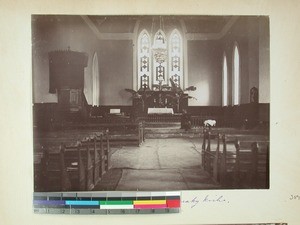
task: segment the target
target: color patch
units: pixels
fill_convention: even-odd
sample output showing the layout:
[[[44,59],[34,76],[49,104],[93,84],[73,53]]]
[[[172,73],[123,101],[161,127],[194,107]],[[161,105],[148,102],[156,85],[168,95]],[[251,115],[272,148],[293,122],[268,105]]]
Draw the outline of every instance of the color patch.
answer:
[[[120,200],[120,201],[113,200],[115,201],[100,201],[100,205],[133,205],[133,201],[123,200],[125,201]]]
[[[168,208],[180,208],[180,200],[167,200],[167,204]]]
[[[134,205],[134,208],[137,209],[156,209],[163,208],[167,208],[167,205],[165,204],[147,204],[145,205],[141,204],[137,204],[139,205]]]
[[[133,201],[133,204],[136,205],[148,205],[146,204],[153,205],[166,204],[166,200],[136,200],[138,201]]]
[[[88,206],[92,206],[99,205],[99,202],[97,201],[66,201],[66,205],[77,205]]]

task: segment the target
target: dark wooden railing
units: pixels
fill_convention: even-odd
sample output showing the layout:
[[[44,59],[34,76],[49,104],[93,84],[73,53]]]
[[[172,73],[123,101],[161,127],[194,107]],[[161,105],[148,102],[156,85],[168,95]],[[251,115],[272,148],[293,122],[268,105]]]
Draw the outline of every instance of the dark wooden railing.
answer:
[[[139,117],[138,120],[143,121],[150,123],[173,123],[180,122],[181,120],[181,115],[179,114],[150,114],[148,115],[143,117]]]
[[[87,130],[91,131],[92,130],[98,132],[104,131],[108,131],[109,132],[109,136],[110,142],[112,145],[133,145],[140,146],[145,140],[145,130],[144,132],[145,127],[144,123],[145,122],[141,121],[139,122],[135,122],[131,123],[127,122],[119,123],[113,122],[115,123],[88,123],[90,124],[82,123],[74,123],[64,124],[63,126],[63,130],[75,130],[82,131]]]

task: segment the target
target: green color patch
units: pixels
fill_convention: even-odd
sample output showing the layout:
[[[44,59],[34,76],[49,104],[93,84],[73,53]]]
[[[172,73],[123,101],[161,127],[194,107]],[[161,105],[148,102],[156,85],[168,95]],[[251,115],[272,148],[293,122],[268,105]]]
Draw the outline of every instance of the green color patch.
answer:
[[[124,201],[100,201],[100,205],[133,205],[133,201],[129,201],[128,200]]]

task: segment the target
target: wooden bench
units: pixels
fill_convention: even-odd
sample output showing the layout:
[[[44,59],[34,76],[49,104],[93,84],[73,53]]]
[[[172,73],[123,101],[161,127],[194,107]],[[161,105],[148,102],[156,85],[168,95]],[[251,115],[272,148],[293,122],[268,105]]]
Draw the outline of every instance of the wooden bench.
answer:
[[[46,150],[41,161],[41,169],[43,181],[42,186],[48,190],[45,191],[81,191],[92,190],[96,184],[100,181],[105,172],[110,168],[110,160],[111,154],[109,142],[109,138],[107,134],[99,134],[94,136],[88,137],[82,140],[72,144],[60,144],[59,148],[55,150]]]
[[[237,139],[234,142],[234,151],[227,151],[228,143],[224,134],[222,138],[223,146],[223,151],[220,156],[221,156],[220,177],[220,183],[228,187],[232,186],[242,188],[269,188],[269,142],[260,140],[256,141],[241,141]]]
[[[217,117],[213,116],[197,116],[193,115],[192,117],[191,115],[191,126],[195,128],[204,127],[204,122],[207,120],[217,120]]]
[[[132,124],[133,123],[125,124],[109,124],[103,125],[103,128],[109,131],[109,139],[112,146],[120,146],[129,145],[140,146],[145,140],[145,129],[144,122],[138,122],[140,123],[136,123]]]
[[[210,130],[205,129],[203,134],[202,155],[202,168],[211,175],[214,181],[220,184],[225,188],[269,188],[269,143],[264,136],[237,135],[237,138],[230,134],[228,139],[227,136],[218,134],[212,134]],[[215,148],[212,150],[211,141],[215,139]],[[223,149],[221,146],[221,141],[223,145]]]
[[[94,123],[90,124],[82,123],[84,124],[77,123],[69,124],[65,124],[64,127],[65,130],[88,130],[98,132],[109,131],[109,136],[111,143],[111,145],[116,146],[122,146],[131,145],[140,146],[145,140],[144,121],[139,122],[112,123]]]
[[[209,173],[212,177],[215,182],[218,182],[219,173],[220,161],[219,163],[220,157],[220,142],[221,136],[218,134],[212,134],[209,130],[205,129],[204,132],[203,137],[202,152],[201,151],[202,158],[202,165],[203,169]],[[217,144],[215,149],[212,149],[211,145],[211,141],[212,139],[216,139],[217,140]]]

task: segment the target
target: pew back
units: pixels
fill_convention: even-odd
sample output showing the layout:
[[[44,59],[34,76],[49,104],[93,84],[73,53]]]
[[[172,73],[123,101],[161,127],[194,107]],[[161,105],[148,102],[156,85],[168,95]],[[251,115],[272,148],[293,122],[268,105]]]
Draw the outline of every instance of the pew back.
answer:
[[[221,160],[222,164],[221,166],[222,174],[220,180],[222,184],[229,187],[232,186],[240,188],[268,188],[269,184],[268,182],[269,178],[269,142],[260,140],[256,142],[250,141],[241,141],[237,139],[233,142],[234,147],[234,151],[227,151],[228,147],[231,143],[226,141],[226,137],[223,135],[223,151],[221,155]]]
[[[100,181],[104,173],[109,169],[110,153],[109,138],[108,134],[102,133],[91,137],[87,137],[75,143],[69,144],[60,144],[59,148],[54,151],[53,147],[50,149],[44,148],[44,155],[41,161],[42,174],[43,180],[42,185],[45,191],[75,191],[92,190],[96,184]],[[56,146],[53,142],[51,146]]]
[[[269,146],[268,137],[261,135],[256,135],[240,134],[234,135],[232,134],[228,135],[212,134],[211,129],[204,129],[203,132],[202,157],[202,168],[211,175],[215,181],[225,188],[269,188]]]

